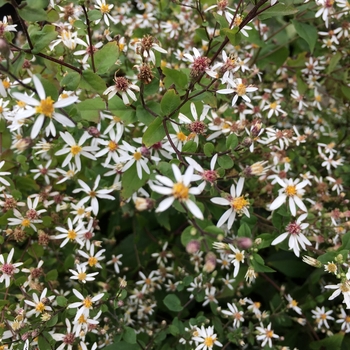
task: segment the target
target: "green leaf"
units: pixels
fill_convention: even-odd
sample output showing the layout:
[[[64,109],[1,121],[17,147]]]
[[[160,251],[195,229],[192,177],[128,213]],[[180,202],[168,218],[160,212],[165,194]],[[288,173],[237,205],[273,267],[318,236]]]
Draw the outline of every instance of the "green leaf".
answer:
[[[101,11],[99,10],[93,9],[95,10],[89,10],[88,13],[88,17],[90,21],[93,21],[101,19],[102,15],[101,17]]]
[[[59,13],[55,10],[51,8],[47,13],[47,22],[52,23],[58,21],[60,17],[59,18]]]
[[[49,0],[28,0],[26,1],[28,5],[29,6],[36,9],[42,9],[46,8],[49,4]]]
[[[168,294],[163,300],[163,302],[168,309],[172,311],[177,312],[182,311],[183,307],[181,306],[181,302],[179,298],[176,295],[172,294]]]
[[[276,4],[259,15],[259,18],[263,20],[279,16],[285,16],[297,13],[299,11],[293,6],[287,6],[283,4]]]
[[[124,121],[126,125],[137,121],[136,115],[136,111],[132,108],[131,107],[124,104],[122,100],[118,97],[114,97],[108,101],[108,105],[110,112],[114,114],[115,116],[120,118]]]
[[[6,212],[1,214],[0,217],[0,225],[3,226],[7,225],[8,223],[8,218],[13,218],[13,212],[14,211],[10,210]]]
[[[131,197],[133,193],[134,193],[140,188],[148,181],[149,177],[149,175],[144,172],[142,174],[142,179],[139,179],[138,174],[137,176],[136,164],[133,164],[133,166],[123,173],[122,180],[122,196],[126,199]]]
[[[345,97],[349,100],[350,100],[350,87],[344,86],[344,84],[341,88],[341,90]]]
[[[150,147],[156,143],[162,140],[166,135],[163,124],[163,119],[160,117],[156,117],[153,122],[149,125],[142,138],[142,142],[144,143],[146,147]]]
[[[106,89],[106,85],[104,80],[98,75],[92,71],[90,70],[84,70],[82,74],[82,79],[80,85],[81,88],[89,91],[98,92],[101,96]]]
[[[64,76],[60,83],[61,87],[62,87],[66,90],[70,91],[74,91],[77,90],[81,80],[81,76],[79,73],[75,72],[70,72]]]
[[[232,159],[227,155],[222,155],[218,157],[218,162],[219,166],[225,169],[231,169],[233,167],[234,163]]]
[[[51,345],[50,344],[50,340],[52,339],[51,335],[47,332],[43,332],[38,338],[38,344],[39,350],[45,350],[52,349]]]
[[[51,25],[45,25],[43,29],[40,31],[34,33],[31,37],[31,38],[34,43],[34,47],[32,51],[34,54],[38,53],[44,49],[48,47],[51,42],[56,39],[58,33],[59,32],[55,31],[55,27]]]
[[[18,10],[20,17],[25,20],[29,22],[45,21],[47,18],[47,14],[45,10],[41,8],[35,8],[28,6],[26,6],[21,9]]]
[[[178,108],[181,102],[179,95],[176,93],[174,89],[169,89],[165,94],[162,99],[161,102],[161,109],[163,113],[167,116],[171,114],[171,112]]]
[[[270,268],[271,267],[266,266],[264,261],[261,257],[261,256],[257,254],[253,254],[253,258],[251,261],[251,263],[253,267],[255,272],[259,273],[260,272],[264,272],[271,273],[269,272],[274,272],[276,271]]]
[[[238,230],[238,236],[241,237],[251,237],[251,230],[247,223],[242,223],[239,229]]]
[[[115,63],[119,57],[119,49],[118,44],[114,41],[112,41],[103,46],[101,49],[94,54],[94,60],[96,69],[98,74],[103,74],[107,72]]]
[[[9,304],[11,302],[8,300],[0,300],[0,309],[1,311],[4,307],[5,306]]]
[[[238,144],[238,139],[236,135],[236,134],[233,133],[229,135],[226,140],[226,148],[234,151]]]
[[[82,119],[85,120],[93,122],[98,123],[100,119],[100,112],[105,109],[105,102],[100,97],[96,97],[92,99],[88,99],[76,105],[76,107],[80,113]]]
[[[220,15],[216,13],[213,13],[213,15],[217,23],[220,24],[221,28],[221,29],[226,28],[230,27],[229,26],[229,24],[226,19],[225,16]]]
[[[240,33],[238,33],[239,28],[237,27],[236,27],[232,29],[226,28],[222,29],[222,31],[228,38],[231,44],[234,46],[238,45],[241,40],[241,36]]]
[[[342,57],[342,54],[340,52],[336,52],[332,57],[329,63],[327,70],[327,74],[330,74],[335,68]]]
[[[349,231],[343,235],[342,238],[342,245],[338,250],[338,251],[346,249],[350,249],[350,231]]]
[[[136,344],[136,334],[134,329],[130,327],[125,327],[124,329],[123,338],[127,343],[132,344]]]
[[[340,350],[344,337],[344,333],[338,333],[334,335],[327,337],[324,339],[317,341],[311,342],[309,345],[311,350],[318,350],[327,349]]]
[[[181,237],[181,243],[186,247],[188,243],[194,240],[199,240],[200,238],[200,233],[194,228],[190,226],[189,226],[182,232]]]
[[[215,149],[215,147],[213,143],[207,142],[209,143],[205,143],[204,148],[203,147],[204,152],[207,157],[211,157]]]
[[[58,306],[63,307],[67,306],[67,302],[68,300],[63,296],[57,296],[56,301],[58,305]]]
[[[142,348],[137,344],[131,344],[124,341],[118,341],[117,343],[111,344],[106,347],[102,348],[105,350],[139,350]]]
[[[302,38],[308,43],[310,50],[311,54],[314,50],[315,46],[317,42],[318,34],[317,30],[314,26],[294,20],[292,20],[292,22],[298,35]]]
[[[165,67],[161,69],[163,70],[162,71],[165,76],[164,83],[166,88],[169,88],[173,83],[177,87],[181,89],[185,89],[188,83],[188,77],[183,71],[175,69],[172,69]]]
[[[57,314],[53,316],[50,320],[45,323],[45,326],[48,327],[52,327],[56,325],[58,321],[58,316]]]
[[[52,270],[50,271],[46,274],[45,279],[46,282],[51,281],[57,280],[58,275],[58,271],[56,270]]]
[[[192,153],[196,152],[198,144],[192,140],[191,140],[187,142],[185,142],[187,143],[183,145],[182,152],[187,152]]]
[[[42,246],[37,243],[33,243],[27,250],[28,254],[33,257],[35,258],[39,258],[44,255],[44,250]]]

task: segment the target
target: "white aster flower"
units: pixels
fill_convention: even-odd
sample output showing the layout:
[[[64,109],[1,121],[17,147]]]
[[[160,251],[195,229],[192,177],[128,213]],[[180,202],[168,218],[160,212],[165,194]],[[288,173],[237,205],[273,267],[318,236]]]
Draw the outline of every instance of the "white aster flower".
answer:
[[[83,238],[84,234],[88,232],[84,227],[84,223],[79,221],[77,225],[74,229],[72,221],[69,217],[68,219],[68,230],[64,228],[60,227],[56,227],[56,230],[62,233],[56,236],[50,236],[51,239],[64,239],[60,246],[61,247],[65,246],[69,241],[73,241],[76,242],[82,246],[84,245]]]
[[[5,280],[5,286],[7,289],[10,285],[11,280],[12,276],[20,271],[17,267],[22,265],[23,263],[24,262],[12,263],[11,263],[14,253],[14,249],[13,247],[7,257],[6,262],[2,253],[0,256],[0,273],[1,271],[0,279],[0,283],[3,283]]]
[[[60,108],[68,106],[79,100],[77,96],[72,96],[61,99],[56,102],[49,96],[47,96],[43,86],[39,79],[34,75],[32,78],[38,95],[40,99],[40,102],[34,98],[24,94],[15,92],[13,94],[14,97],[30,106],[34,107],[23,111],[16,113],[16,119],[22,119],[27,118],[35,114],[39,114],[33,125],[30,137],[33,139],[39,134],[43,127],[45,121],[45,117],[49,118],[49,123],[45,129],[47,136],[51,135],[56,136],[56,129],[52,120],[55,120],[64,126],[74,127],[75,123],[70,119],[64,115],[55,111],[55,108]]]
[[[203,325],[201,328],[197,328],[197,330],[196,335],[192,338],[195,342],[199,344],[195,349],[196,350],[212,350],[214,345],[221,347],[222,347],[222,344],[217,340],[217,336],[214,332],[214,327],[209,325],[206,329]]]
[[[226,195],[226,198],[220,197],[215,197],[211,199],[212,202],[219,205],[229,205],[230,207],[221,217],[217,223],[217,227],[220,227],[227,222],[228,230],[232,227],[236,217],[236,214],[240,215],[244,214],[248,217],[250,217],[250,214],[248,210],[249,206],[249,201],[245,197],[241,195],[243,188],[244,182],[244,178],[240,178],[236,187],[233,183],[230,190],[230,195]]]
[[[237,307],[234,303],[227,303],[229,310],[222,310],[222,313],[232,318],[233,318],[233,328],[239,328],[241,323],[245,321],[244,320],[243,315],[244,315],[243,311],[239,311]]]
[[[137,100],[135,93],[131,90],[138,91],[140,91],[140,89],[137,85],[133,84],[128,80],[124,77],[117,77],[117,75],[114,79],[115,85],[112,86],[107,88],[103,93],[104,95],[108,95],[108,99],[110,99],[116,95],[117,94],[121,94],[121,97],[125,105],[129,105],[130,104],[129,97],[136,102]]]
[[[76,270],[71,270],[73,269],[68,270],[72,273],[72,277],[71,275],[70,279],[74,279],[79,281],[83,283],[86,283],[87,281],[91,281],[95,280],[95,276],[99,274],[99,272],[96,272],[87,274],[86,271],[86,265],[81,264],[77,264],[76,266]]]
[[[245,258],[243,249],[241,252],[237,247],[236,249],[233,245],[229,244],[229,248],[233,251],[233,254],[229,254],[228,256],[231,260],[232,258],[231,262],[234,266],[234,272],[233,277],[235,277],[238,275],[240,267],[240,264],[244,262],[244,258]]]
[[[287,232],[280,235],[270,244],[274,245],[279,244],[289,236],[289,240],[288,244],[290,250],[293,250],[294,254],[299,257],[300,253],[300,249],[299,244],[303,250],[306,250],[306,245],[311,245],[311,243],[305,236],[302,231],[306,229],[309,225],[308,223],[302,223],[302,221],[306,219],[307,213],[300,215],[297,220],[288,224],[286,228]]]
[[[4,184],[6,186],[10,186],[10,183],[6,180],[2,178],[2,176],[7,175],[11,175],[11,173],[9,172],[0,172],[0,183]],[[4,159],[3,161],[0,162],[0,169],[2,168],[5,163]]]
[[[193,181],[193,167],[189,166],[186,171],[184,175],[182,175],[180,170],[177,165],[173,164],[172,163],[172,167],[175,179],[176,182],[164,176],[156,175],[156,179],[164,186],[156,185],[150,182],[150,186],[152,190],[158,193],[169,196],[169,197],[160,202],[155,212],[162,212],[169,208],[176,199],[181,203],[184,203],[192,214],[199,219],[203,220],[203,215],[201,211],[198,207],[190,198],[189,194],[195,195],[199,195],[203,190],[205,185],[204,181],[199,187],[190,187],[190,182]]]
[[[307,185],[307,181],[303,181],[299,183],[299,179],[294,180],[292,179],[281,179],[278,177],[276,177],[276,181],[283,187],[279,191],[279,196],[272,202],[270,206],[270,210],[276,210],[281,206],[288,200],[289,207],[292,215],[296,217],[296,206],[307,213],[307,209],[305,205],[302,201],[301,198],[305,191],[303,188]]]
[[[318,326],[318,328],[321,328],[323,324],[326,328],[330,329],[329,328],[329,325],[327,321],[328,320],[334,320],[334,317],[330,316],[333,312],[334,311],[330,310],[326,312],[324,306],[320,307],[316,307],[316,309],[311,311],[313,314],[313,316],[312,316],[315,320]]]
[[[256,337],[256,338],[258,341],[262,341],[261,346],[262,347],[264,347],[267,343],[270,348],[272,347],[272,339],[274,338],[278,338],[280,337],[276,334],[275,334],[273,330],[271,330],[271,322],[265,329],[262,323],[260,327],[256,327],[256,329],[259,333]]]

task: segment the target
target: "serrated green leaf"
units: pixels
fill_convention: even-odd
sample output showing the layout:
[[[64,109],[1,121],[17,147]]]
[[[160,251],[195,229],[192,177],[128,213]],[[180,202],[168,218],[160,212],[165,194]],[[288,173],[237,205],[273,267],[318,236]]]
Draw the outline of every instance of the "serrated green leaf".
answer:
[[[75,72],[70,72],[64,76],[60,83],[61,87],[68,91],[73,91],[77,90],[81,80],[81,76],[79,73]]]
[[[98,75],[92,71],[90,70],[84,70],[82,74],[82,77],[80,85],[81,88],[89,91],[98,92],[101,96],[106,89],[106,85],[104,80]]]
[[[105,109],[105,102],[100,97],[96,97],[92,99],[88,99],[76,105],[77,110],[79,111],[82,119],[84,120],[91,121],[97,123],[99,122],[100,118],[100,112]]]
[[[123,338],[127,343],[132,344],[136,344],[136,334],[134,329],[130,327],[125,327],[124,329]]]
[[[315,46],[317,42],[318,34],[317,30],[314,26],[294,20],[292,20],[292,22],[296,31],[301,38],[302,38],[308,43],[310,50],[311,54],[314,50]]]
[[[161,102],[161,109],[163,113],[163,114],[167,116],[171,114],[171,112],[178,108],[181,102],[179,95],[176,93],[174,89],[169,89],[165,94],[162,99]]]
[[[156,143],[162,140],[166,135],[163,124],[163,120],[160,116],[154,119],[154,120],[148,127],[145,132],[142,138],[142,142],[144,143],[146,147],[150,147]]]
[[[179,298],[176,295],[172,294],[168,294],[163,300],[163,302],[167,308],[171,311],[173,311],[177,312],[182,311],[183,307],[181,306],[181,302]]]
[[[114,41],[112,41],[103,46],[103,47],[94,54],[94,60],[96,69],[98,74],[103,74],[107,72],[115,63],[118,60],[119,56],[119,49],[118,44]]]

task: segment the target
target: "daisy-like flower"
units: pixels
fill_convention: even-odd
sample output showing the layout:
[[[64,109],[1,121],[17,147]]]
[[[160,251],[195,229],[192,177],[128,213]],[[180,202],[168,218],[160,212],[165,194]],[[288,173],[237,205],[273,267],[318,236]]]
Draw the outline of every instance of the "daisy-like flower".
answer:
[[[337,323],[341,323],[341,330],[345,331],[345,333],[349,333],[350,331],[350,316],[346,313],[342,307],[340,309],[341,314],[338,315],[339,319],[335,322]]]
[[[274,338],[278,338],[280,337],[276,334],[275,334],[273,330],[271,330],[271,322],[265,329],[262,323],[260,327],[256,327],[256,329],[259,333],[256,337],[256,338],[258,341],[262,341],[261,346],[262,347],[264,347],[267,343],[270,348],[272,347],[272,339]]]
[[[307,213],[307,209],[305,205],[302,201],[301,198],[305,191],[303,188],[307,185],[307,181],[303,181],[299,183],[300,179],[292,180],[294,179],[281,179],[278,177],[275,178],[282,188],[279,191],[279,196],[272,202],[270,206],[270,210],[276,210],[281,206],[288,200],[289,207],[292,215],[296,217],[296,206]]]
[[[20,119],[27,118],[36,114],[39,114],[34,123],[31,133],[31,138],[34,139],[41,131],[45,121],[45,117],[49,118],[49,125],[45,128],[46,136],[52,135],[56,137],[56,129],[52,120],[55,120],[64,126],[74,127],[75,123],[70,119],[62,114],[55,111],[55,108],[60,108],[69,106],[78,100],[78,96],[72,96],[59,100],[56,102],[49,96],[47,96],[43,86],[39,79],[34,75],[32,79],[40,100],[40,101],[21,93],[14,92],[13,96],[20,101],[24,102],[28,105],[34,107],[17,113],[16,119]]]
[[[221,347],[222,347],[222,344],[217,340],[217,336],[214,332],[214,327],[210,326],[206,328],[203,325],[201,328],[197,328],[197,330],[196,335],[191,339],[194,341],[198,344],[200,344],[194,349],[197,350],[212,350],[214,345]]]
[[[120,254],[116,256],[114,255],[112,255],[112,259],[105,264],[108,265],[114,264],[113,265],[115,270],[119,275],[120,271],[120,267],[118,267],[122,265],[122,263],[120,259],[122,258],[123,254]]]
[[[229,254],[228,256],[231,260],[232,258],[231,262],[234,266],[234,272],[233,276],[234,278],[238,275],[240,267],[240,264],[244,262],[244,258],[245,258],[243,249],[241,252],[237,247],[236,249],[233,245],[229,244],[229,248],[232,250],[233,254]]]
[[[42,223],[42,220],[41,220],[37,218],[27,217],[23,217],[21,213],[16,209],[14,209],[13,213],[16,218],[9,218],[8,221],[8,225],[12,226],[17,225],[21,226],[22,230],[23,229],[30,227],[35,231],[37,231],[37,229],[35,225],[34,224],[38,223]]]
[[[95,245],[90,243],[90,241],[87,241],[87,249],[89,252],[89,254],[81,250],[78,250],[78,253],[83,257],[87,259],[88,260],[80,265],[85,266],[90,265],[88,266],[93,267],[102,268],[101,264],[98,262],[104,259],[106,257],[101,255],[105,252],[105,248],[100,250],[95,254]]]
[[[208,182],[212,184],[216,181],[219,175],[218,174],[214,169],[215,169],[215,165],[219,154],[215,154],[211,160],[210,165],[210,170],[204,170],[201,165],[191,158],[189,157],[185,157],[186,160],[189,164],[191,166],[200,174],[198,175],[194,175],[195,179],[198,176],[198,180],[202,179],[203,180]]]
[[[18,25],[10,25],[8,24],[8,20],[6,16],[4,16],[2,21],[0,21],[0,31],[1,37],[3,36],[4,32],[11,32],[11,31],[15,32],[17,31],[16,26]]]
[[[76,302],[73,303],[68,305],[67,308],[78,308],[78,310],[75,317],[74,322],[77,322],[80,316],[85,315],[83,316],[88,317],[91,309],[93,308],[93,304],[104,296],[104,293],[97,294],[97,295],[93,297],[89,296],[85,297],[78,291],[75,289],[72,290],[75,295],[80,301]]]
[[[205,119],[208,112],[210,108],[210,106],[206,105],[203,106],[203,110],[200,116],[198,117],[195,104],[191,103],[190,107],[192,116],[194,120],[194,121],[189,118],[183,114],[181,112],[179,115],[179,119],[181,123],[187,124],[188,127],[191,132],[191,134],[187,137],[190,138],[194,138],[194,143],[195,141],[198,145],[198,135],[203,135],[205,132],[207,127],[205,123],[203,122]]]
[[[316,307],[316,309],[311,311],[313,314],[312,318],[314,318],[315,319],[318,326],[318,328],[320,328],[324,325],[327,329],[329,329],[329,325],[327,321],[328,320],[334,320],[334,317],[330,316],[333,312],[332,310],[326,311],[324,306],[320,307]]]
[[[294,310],[296,312],[301,315],[302,315],[302,311],[300,307],[296,306],[298,305],[298,302],[295,300],[288,294],[287,296],[286,294],[286,298],[288,302],[288,303],[287,307]]]
[[[130,168],[136,162],[136,168],[138,177],[142,180],[142,169],[148,174],[150,174],[150,170],[147,164],[149,159],[145,156],[148,155],[148,150],[143,147],[139,147],[137,148],[122,140],[123,145],[119,147],[124,151],[124,154],[117,158],[116,162],[125,163],[121,171],[124,172]],[[150,156],[151,159],[158,162],[160,161],[160,158],[154,156]]]
[[[136,52],[146,59],[149,58],[154,65],[156,64],[156,58],[154,54],[153,50],[155,50],[161,53],[167,53],[167,51],[159,46],[155,41],[154,37],[150,35],[144,35],[143,38],[135,43]]]
[[[11,263],[14,253],[14,249],[13,247],[7,257],[6,262],[2,253],[0,256],[0,273],[1,271],[0,279],[0,283],[3,283],[5,280],[5,286],[7,289],[10,285],[11,279],[14,275],[15,274],[19,272],[19,270],[17,267],[22,265],[23,263],[24,262],[12,263]]]
[[[193,167],[189,166],[186,171],[184,175],[182,175],[180,170],[176,164],[172,164],[172,168],[176,182],[175,182],[167,177],[159,175],[156,175],[156,178],[163,186],[156,185],[150,182],[150,186],[152,190],[158,193],[169,196],[169,197],[160,202],[155,212],[162,212],[168,209],[176,199],[180,202],[185,204],[191,213],[196,217],[202,220],[204,218],[202,213],[198,206],[190,199],[190,194],[195,195],[199,195],[203,190],[205,185],[204,181],[199,187],[190,187],[190,184],[193,179]]]
[[[233,318],[233,328],[239,328],[241,323],[245,321],[244,320],[243,315],[244,315],[243,311],[239,311],[237,307],[234,303],[227,303],[229,310],[222,310],[222,313],[232,318]]]
[[[57,184],[60,184],[64,182],[73,178],[78,172],[76,168],[75,164],[70,163],[68,164],[69,170],[65,170],[58,168],[57,167],[57,171],[63,175],[63,176],[58,182],[57,180]]]
[[[236,10],[227,6],[229,2],[225,0],[224,1],[220,0],[218,0],[216,5],[209,6],[205,11],[205,12],[209,11],[213,9],[216,9],[215,12],[216,13],[221,16],[224,16],[229,24],[230,23],[231,23],[233,16],[234,15],[230,12],[234,12]]]
[[[192,55],[188,53],[184,54],[184,56],[187,60],[191,62],[191,71],[190,73],[193,78],[196,78],[203,73],[206,73],[216,79],[217,73],[213,71],[212,70],[209,64],[210,64],[210,59],[206,57],[201,55],[197,48],[193,48],[193,55]]]
[[[91,48],[93,53],[103,46],[103,42],[99,42],[91,46],[87,43],[89,43],[89,38],[87,35],[86,40],[86,42],[82,41],[81,45],[85,47],[85,50],[78,50],[73,53],[73,55],[78,56],[84,55],[81,61],[83,65],[87,63],[88,60],[91,55]]]
[[[60,132],[61,137],[66,143],[65,147],[55,153],[55,155],[59,155],[68,154],[62,164],[63,168],[64,167],[69,164],[73,158],[78,171],[82,170],[81,169],[81,162],[80,155],[96,161],[96,157],[91,153],[99,150],[99,148],[94,146],[83,146],[84,142],[91,136],[86,132],[80,138],[78,143],[74,140],[73,136],[67,132]]]
[[[270,118],[272,117],[272,115],[278,116],[280,113],[285,114],[287,113],[285,111],[281,109],[281,106],[277,103],[279,102],[275,101],[267,105],[262,109],[263,111],[268,110],[269,110],[268,115],[267,117]]]
[[[211,199],[212,202],[219,205],[229,205],[230,207],[221,217],[217,223],[217,227],[220,227],[227,222],[228,229],[232,229],[231,228],[234,222],[237,214],[240,216],[244,214],[248,217],[250,217],[250,214],[248,210],[249,206],[249,201],[245,197],[241,195],[243,188],[244,182],[244,178],[240,178],[236,187],[233,183],[230,190],[230,195],[226,195],[226,198],[220,197],[215,197]]]
[[[346,308],[350,310],[350,268],[348,272],[346,275],[346,279],[342,281],[342,282],[335,285],[328,285],[324,287],[327,289],[333,289],[335,290],[329,298],[329,300],[333,300],[334,299],[341,294],[342,294],[344,299],[342,302],[346,304]]]
[[[2,178],[2,176],[7,175],[11,175],[11,173],[9,172],[0,172],[0,183],[4,184],[6,186],[10,186],[10,184],[6,179]],[[3,161],[0,162],[0,169],[2,168],[5,163],[4,159]]]
[[[52,159],[51,159],[46,163],[45,167],[41,164],[38,165],[38,169],[35,169],[29,170],[33,173],[35,173],[34,178],[35,179],[40,178],[38,177],[43,176],[47,185],[50,185],[50,179],[49,177],[57,178],[58,176],[56,173],[56,169],[49,169],[50,165],[51,165]]]
[[[54,333],[51,335],[53,339],[59,342],[62,341],[61,345],[57,347],[57,350],[64,350],[67,346],[67,350],[72,350],[76,338],[74,333],[72,331],[72,327],[70,321],[67,319],[65,319],[66,327],[66,333],[64,334],[58,333]]]
[[[277,237],[271,244],[274,245],[279,244],[289,236],[289,240],[288,244],[290,250],[293,250],[294,254],[299,257],[300,253],[300,245],[304,251],[306,249],[306,245],[311,245],[311,243],[305,236],[302,231],[306,229],[309,225],[308,223],[303,223],[301,222],[307,218],[307,212],[298,217],[298,219],[288,224],[286,228],[287,232],[284,233]]]
[[[25,303],[30,306],[34,308],[26,313],[26,317],[30,317],[33,315],[38,316],[45,311],[52,311],[52,308],[46,304],[51,302],[55,297],[56,296],[51,296],[47,297],[47,288],[45,288],[42,292],[39,299],[38,294],[34,293],[33,292],[32,297],[33,301],[28,300],[24,300]]]
[[[94,5],[95,8],[99,10],[102,14],[102,18],[95,21],[95,24],[98,24],[101,20],[103,18],[106,25],[107,25],[108,28],[110,24],[109,20],[111,20],[115,25],[116,21],[113,17],[112,17],[110,13],[114,5],[110,4],[112,5],[106,4],[106,0],[95,0],[97,5]]]
[[[234,96],[232,100],[232,105],[233,107],[236,103],[239,97],[242,97],[243,100],[247,102],[251,102],[251,100],[247,95],[247,93],[253,92],[257,90],[258,90],[258,88],[251,85],[245,85],[240,77],[234,80],[227,78],[226,81],[231,88],[222,89],[217,91],[217,93],[222,94],[230,94],[234,93]]]
[[[116,95],[117,94],[121,94],[121,97],[125,105],[129,105],[130,104],[129,97],[136,102],[137,100],[135,93],[131,90],[138,91],[140,91],[140,88],[136,85],[132,84],[129,80],[124,77],[117,77],[116,75],[114,79],[115,85],[112,86],[107,88],[103,93],[104,95],[108,95],[108,99],[110,99]]]
[[[56,236],[50,236],[51,239],[64,239],[60,246],[61,247],[65,246],[69,241],[73,241],[77,242],[80,246],[84,246],[84,241],[82,240],[85,233],[88,232],[84,227],[84,223],[79,221],[77,225],[74,229],[72,221],[69,217],[68,219],[68,230],[61,227],[56,227],[56,230],[63,233]]]
[[[74,190],[73,189],[73,193],[85,192],[88,195],[82,199],[79,203],[79,205],[83,204],[91,200],[92,212],[93,210],[94,215],[97,215],[99,210],[99,206],[98,199],[96,198],[114,200],[116,199],[108,193],[115,191],[112,189],[104,189],[96,190],[99,184],[101,177],[102,176],[98,175],[94,183],[94,185],[92,189],[83,181],[79,179],[78,180],[79,183],[81,187]]]
[[[325,25],[328,29],[329,17],[334,11],[333,5],[334,1],[335,0],[316,0],[316,4],[322,7],[316,12],[315,17],[317,18],[322,16],[323,21],[325,22]]]
[[[71,275],[70,279],[74,279],[79,281],[85,284],[87,281],[91,281],[95,280],[95,276],[99,274],[99,272],[89,273],[87,275],[86,270],[86,265],[82,264],[77,264],[76,266],[76,270],[71,270],[73,269],[68,270],[72,273],[72,277]]]

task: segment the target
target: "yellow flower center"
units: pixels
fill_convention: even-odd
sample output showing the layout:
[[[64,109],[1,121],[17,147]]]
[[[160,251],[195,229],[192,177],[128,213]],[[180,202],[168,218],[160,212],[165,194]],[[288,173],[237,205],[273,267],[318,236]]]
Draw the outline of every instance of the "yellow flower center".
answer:
[[[113,116],[113,121],[116,123],[121,122],[121,118],[116,116]]]
[[[88,263],[90,267],[94,266],[98,263],[98,259],[95,257],[89,257],[88,262]]]
[[[54,111],[54,105],[53,107],[54,102],[51,98],[50,96],[45,99],[46,100],[41,100],[40,105],[36,107],[36,112],[40,114],[43,114],[48,117],[51,118]]]
[[[317,95],[316,94],[315,99],[317,102],[321,102],[322,100],[322,96],[321,95]]]
[[[249,201],[248,201],[243,197],[245,196],[242,196],[232,199],[231,204],[232,207],[235,211],[240,212],[246,207],[249,205]]]
[[[90,297],[88,297],[83,300],[83,304],[87,309],[88,307],[88,309],[92,307],[92,302]]]
[[[236,89],[237,94],[240,96],[242,96],[246,94],[246,87],[245,85],[241,83],[240,85],[239,83]]]
[[[77,236],[76,232],[73,230],[68,230],[67,238],[69,238],[71,240],[75,240]]]
[[[100,10],[103,14],[108,13],[110,12],[109,5],[105,4],[102,4],[100,8]]]
[[[292,300],[291,303],[292,307],[296,307],[298,304],[299,303],[295,300]]]
[[[239,262],[243,261],[244,259],[244,255],[240,252],[239,252],[235,254],[235,259]]]
[[[81,152],[82,148],[82,147],[78,145],[73,145],[75,146],[71,146],[71,152],[74,156],[79,154]]]
[[[173,185],[173,196],[177,199],[181,201],[181,200],[185,200],[189,198],[188,197],[189,188],[187,187],[182,183],[177,183]]]
[[[82,272],[78,274],[78,280],[83,281],[85,280],[87,275],[86,274],[85,272]]]
[[[21,225],[25,227],[29,227],[30,225],[30,220],[28,219],[23,219],[21,223]]]
[[[83,324],[87,323],[87,320],[84,315],[81,315],[78,319],[78,323]]]
[[[296,187],[294,185],[290,185],[286,187],[285,191],[288,197],[289,196],[295,196],[297,193]]]
[[[75,174],[76,173],[72,170],[68,170],[66,174],[67,177],[72,178]]]
[[[139,161],[140,160],[142,156],[140,152],[135,152],[133,156],[136,161]]]
[[[212,347],[214,343],[214,340],[216,340],[211,337],[206,337],[204,341],[205,346],[210,347]]]
[[[10,82],[6,80],[5,80],[2,82],[5,89],[8,89],[10,86]]]
[[[270,109],[271,109],[275,110],[277,107],[277,102],[274,102],[270,104]]]
[[[90,191],[89,194],[89,196],[93,198],[96,197],[96,192],[94,191]]]
[[[177,139],[178,137],[179,141],[184,142],[187,138],[187,136],[182,132],[178,132],[177,135]]]
[[[22,101],[17,101],[17,104],[20,108],[24,108],[26,105],[26,103]]]
[[[345,318],[345,322],[350,323],[350,316],[348,316]]]
[[[111,152],[114,152],[118,147],[117,143],[113,142],[115,141],[110,140],[108,144],[108,147]]]
[[[253,305],[257,308],[259,309],[261,305],[261,303],[259,302],[254,302],[254,304]]]
[[[35,309],[41,313],[45,310],[45,305],[41,302],[40,302],[37,304]]]
[[[319,317],[323,320],[326,320],[327,316],[326,314],[323,314]]]
[[[0,107],[0,113],[4,112],[3,111],[3,107],[1,105]]]
[[[77,214],[80,216],[84,214],[85,213],[85,209],[84,208],[80,208],[77,210]]]
[[[266,333],[266,337],[268,338],[272,338],[274,333],[272,330],[267,330]]]
[[[333,263],[328,263],[327,268],[328,271],[335,274],[337,271],[337,265]]]
[[[342,293],[346,293],[350,291],[350,286],[348,282],[345,282],[341,284],[340,288],[342,292]]]

